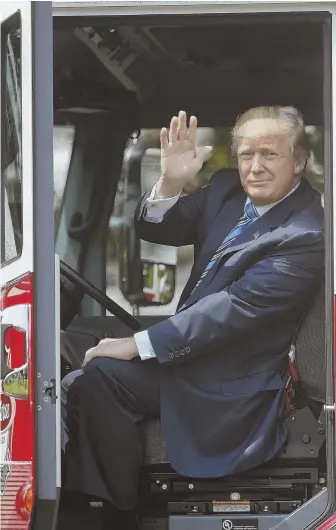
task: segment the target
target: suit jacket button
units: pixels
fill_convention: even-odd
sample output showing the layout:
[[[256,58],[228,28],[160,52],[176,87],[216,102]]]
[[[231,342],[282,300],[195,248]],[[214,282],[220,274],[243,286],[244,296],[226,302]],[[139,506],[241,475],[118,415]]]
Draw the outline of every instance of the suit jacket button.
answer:
[[[181,349],[183,350],[180,350],[180,354],[182,357],[185,353],[185,349]]]
[[[190,351],[190,347],[186,347],[185,349],[185,353],[190,353],[191,349]]]
[[[175,351],[174,354],[177,359],[179,356],[179,351]]]
[[[169,353],[168,356],[171,360],[172,359],[174,358],[174,354],[173,353]]]

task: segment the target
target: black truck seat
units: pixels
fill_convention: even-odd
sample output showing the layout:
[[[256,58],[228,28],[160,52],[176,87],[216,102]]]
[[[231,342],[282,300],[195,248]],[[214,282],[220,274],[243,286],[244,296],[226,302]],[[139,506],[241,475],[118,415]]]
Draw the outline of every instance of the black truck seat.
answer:
[[[326,389],[326,358],[325,353],[326,349],[325,342],[325,289],[323,285],[318,291],[307,310],[297,335],[295,347],[295,362],[298,372],[301,386],[306,397],[321,404],[325,403]]]

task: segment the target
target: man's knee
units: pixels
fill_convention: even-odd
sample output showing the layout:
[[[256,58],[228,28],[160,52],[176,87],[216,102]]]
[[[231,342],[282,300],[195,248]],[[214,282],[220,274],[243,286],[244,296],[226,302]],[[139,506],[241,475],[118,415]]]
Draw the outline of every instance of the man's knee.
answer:
[[[88,373],[92,371],[99,371],[105,373],[112,373],[120,371],[122,366],[128,364],[127,362],[122,360],[116,359],[109,357],[96,357],[91,360],[88,363],[85,367],[84,370],[85,373]]]
[[[108,385],[113,385],[116,383],[127,383],[132,374],[137,373],[137,367],[132,363],[122,360],[106,357],[96,357],[89,362],[83,369],[84,377],[87,381],[88,385],[90,380],[94,385],[101,381],[108,381]]]
[[[86,365],[84,369],[78,369],[67,374],[61,381],[61,400],[63,408],[67,405],[71,396],[74,400],[83,399],[86,394],[91,392],[93,387],[95,391],[98,391],[103,377],[108,375],[110,385],[113,384],[113,380],[115,380],[115,374],[113,374],[119,370],[114,369],[114,359],[99,358],[95,358]]]
[[[110,379],[113,373],[118,371],[118,366],[113,366],[119,362],[117,360],[97,357],[90,361],[84,368],[73,371],[67,374],[61,381],[61,388],[62,402],[67,399],[69,391],[76,394],[80,393],[82,388],[88,387],[90,385],[90,381],[94,382],[101,377],[104,373],[109,375]]]
[[[65,398],[67,394],[70,387],[73,383],[77,377],[82,376],[84,372],[83,369],[78,369],[80,370],[76,370],[69,373],[62,379],[61,384],[61,389],[62,397],[62,399],[64,394]]]
[[[158,363],[150,360],[145,362],[139,361],[130,362],[106,357],[96,357],[89,362],[83,369],[68,374],[62,381],[62,404],[84,403],[89,399],[91,404],[92,399],[100,400],[104,394],[104,399],[110,398],[119,399],[130,392],[134,398],[137,398],[146,403],[155,410],[158,408],[160,379],[160,368]],[[123,391],[119,392],[122,387]]]

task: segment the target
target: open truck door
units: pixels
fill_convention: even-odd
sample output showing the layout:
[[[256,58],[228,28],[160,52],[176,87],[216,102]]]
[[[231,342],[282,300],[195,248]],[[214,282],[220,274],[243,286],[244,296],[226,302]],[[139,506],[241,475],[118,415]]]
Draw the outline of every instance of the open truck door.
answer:
[[[55,61],[55,117],[66,110],[73,123],[79,118],[92,119],[94,109],[109,109],[111,116],[110,151],[116,161],[120,154],[114,138],[120,138],[120,126],[127,121],[114,116],[116,108],[126,109],[131,117],[127,133],[138,143],[133,146],[133,152],[140,150],[144,136],[133,135],[132,130],[150,134],[164,125],[181,108],[197,115],[200,124],[213,130],[227,128],[222,134],[218,131],[214,156],[225,167],[231,160],[220,149],[238,114],[253,106],[279,104],[299,106],[311,131],[321,133],[320,172],[319,188],[325,208],[326,268],[325,297],[322,284],[318,300],[308,311],[294,345],[301,383],[309,383],[309,377],[301,377],[311,362],[310,382],[319,383],[319,395],[309,396],[318,403],[314,414],[307,404],[286,418],[291,435],[285,448],[269,465],[219,480],[193,480],[175,472],[169,464],[159,422],[149,422],[143,426],[145,458],[140,484],[140,513],[144,527],[174,530],[270,530],[330,529],[335,527],[334,342],[334,234],[333,195],[335,141],[331,135],[336,123],[336,107],[332,104],[335,81],[335,3],[253,0],[204,2],[197,0],[153,2],[132,1],[106,2],[54,2]],[[117,214],[111,221],[111,228],[118,229],[119,245],[109,264],[110,286],[104,286],[104,258],[102,245],[106,225],[96,175],[102,165],[92,160],[103,160],[103,155],[91,154],[76,141],[66,186],[57,237],[57,245],[61,257],[95,285],[116,297],[115,268],[119,262],[120,292],[137,310],[143,329],[158,322],[162,314],[144,314],[152,295],[156,299],[150,310],[162,304],[160,284],[155,274],[147,274],[149,262],[158,268],[151,251],[149,259],[143,260],[141,243],[133,237],[130,220],[133,213],[131,206],[146,189],[139,189],[141,157],[128,160],[129,150],[125,149],[125,165],[105,174],[119,179]],[[63,333],[78,333],[78,341],[86,332],[88,344],[92,339],[87,328],[95,323],[101,332],[117,338],[120,328],[87,298],[73,324]],[[90,221],[90,202],[99,204],[100,224],[93,237],[72,221]],[[72,236],[74,227],[83,234],[80,243]],[[128,179],[123,177],[128,163]],[[92,197],[85,196],[91,188]],[[135,167],[137,178],[131,172]]]
[[[0,461],[1,478],[0,489],[0,529],[52,529],[58,488],[60,483],[59,444],[56,397],[57,365],[56,359],[58,338],[55,305],[55,273],[53,211],[53,156],[52,135],[53,113],[52,86],[52,13],[51,2],[11,2],[0,4],[1,42],[1,231],[1,294]]]

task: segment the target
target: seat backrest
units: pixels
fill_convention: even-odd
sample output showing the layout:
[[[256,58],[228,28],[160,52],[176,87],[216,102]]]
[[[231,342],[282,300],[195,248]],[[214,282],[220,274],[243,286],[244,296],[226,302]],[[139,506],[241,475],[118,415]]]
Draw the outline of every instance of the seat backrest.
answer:
[[[305,313],[295,340],[295,363],[297,368],[301,386],[304,392],[305,396],[319,402],[324,403],[326,394],[326,356],[325,333],[325,288],[324,281],[317,293],[311,301]]]

